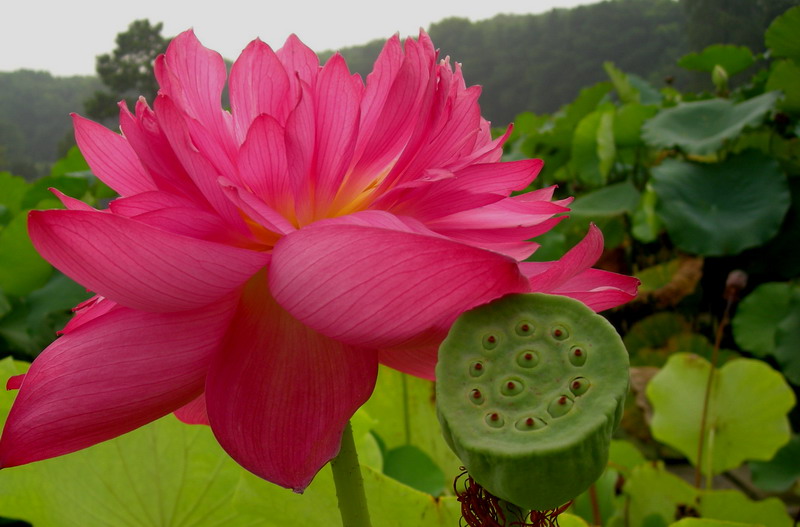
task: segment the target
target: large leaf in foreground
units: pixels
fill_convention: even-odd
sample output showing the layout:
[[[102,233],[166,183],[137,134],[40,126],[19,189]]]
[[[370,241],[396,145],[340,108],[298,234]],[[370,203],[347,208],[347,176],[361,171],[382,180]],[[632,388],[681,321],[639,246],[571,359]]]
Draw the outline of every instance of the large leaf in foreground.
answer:
[[[658,196],[657,213],[665,225],[671,239],[679,248],[692,253],[708,256],[734,255],[748,248],[760,245],[775,236],[790,205],[790,196],[786,178],[775,160],[755,151],[748,151],[739,155],[730,157],[724,162],[710,165],[669,159],[653,169],[653,187]]]
[[[721,148],[725,142],[738,136],[745,127],[751,127],[760,125],[769,111],[773,109],[780,96],[779,92],[769,92],[737,104],[722,98],[683,103],[671,108],[665,109],[643,125],[643,139],[652,146],[658,148],[679,148],[690,154],[703,155],[712,154]]]
[[[330,468],[324,468],[302,496],[264,481],[248,473],[229,458],[217,443],[208,427],[181,424],[171,415],[133,432],[76,453],[0,472],[0,516],[23,519],[37,526],[60,527],[95,525],[160,526],[301,527],[312,525],[341,525]],[[369,467],[361,466],[373,524],[388,527],[446,527],[457,525],[460,512],[458,501],[451,497],[436,498],[400,483]],[[8,377],[24,372],[28,365],[7,359],[0,361],[0,382],[4,386]],[[4,421],[16,392],[1,391],[0,396],[0,425]],[[561,527],[586,527],[578,517],[564,515]],[[394,406],[389,412],[396,415],[404,413]]]
[[[794,393],[780,374],[761,361],[752,359],[735,359],[714,372],[708,407],[703,459],[700,467],[704,474],[717,474],[736,467],[748,460],[770,460],[779,448],[788,442],[790,435],[790,426],[786,415],[795,403]],[[654,437],[681,452],[696,466],[704,397],[711,367],[709,362],[695,354],[677,353],[672,356],[664,367],[648,384],[647,395],[653,406],[651,429]]]
[[[221,450],[207,427],[185,425],[170,415],[124,436],[69,455],[0,471],[0,515],[25,520],[36,526],[118,525],[153,526],[203,525],[208,526],[246,525],[235,520],[236,513],[230,503],[243,470]]]

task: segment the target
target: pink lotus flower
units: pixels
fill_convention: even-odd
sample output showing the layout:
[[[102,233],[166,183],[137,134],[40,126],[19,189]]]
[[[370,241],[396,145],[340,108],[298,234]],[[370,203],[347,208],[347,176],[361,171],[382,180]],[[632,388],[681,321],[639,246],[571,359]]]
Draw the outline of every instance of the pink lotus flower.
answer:
[[[27,375],[11,379],[9,388],[20,388],[0,442],[0,468],[67,454],[127,432],[174,411],[186,422],[208,422],[221,445],[240,465],[271,482],[301,491],[321,467],[337,454],[344,425],[373,392],[379,362],[417,376],[433,378],[436,350],[451,323],[462,311],[512,292],[540,291],[572,296],[599,310],[622,304],[634,296],[637,280],[589,268],[602,252],[602,236],[596,228],[559,262],[520,263],[539,247],[529,240],[557,224],[568,201],[552,201],[552,187],[510,198],[511,191],[527,188],[542,166],[539,160],[499,163],[503,138],[494,141],[477,103],[480,88],[465,86],[459,66],[440,61],[427,35],[402,43],[396,36],[387,42],[365,84],[336,54],[321,68],[317,56],[293,35],[277,53],[256,39],[232,66],[229,80],[231,112],[219,107],[227,70],[222,59],[185,31],[154,64],[161,88],[152,109],[141,99],[134,114],[121,105],[121,136],[75,115],[76,139],[94,173],[121,195],[102,211],[58,193],[68,210],[31,211],[28,231],[41,254],[67,275],[98,294],[80,306],[61,336],[36,359]]]

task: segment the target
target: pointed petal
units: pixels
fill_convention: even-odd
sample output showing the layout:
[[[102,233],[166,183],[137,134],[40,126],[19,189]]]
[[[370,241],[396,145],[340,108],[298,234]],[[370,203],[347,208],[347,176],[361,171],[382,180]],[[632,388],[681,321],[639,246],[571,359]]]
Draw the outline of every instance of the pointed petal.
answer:
[[[588,232],[584,239],[571,249],[560,260],[553,262],[539,263],[533,262],[520,264],[521,271],[530,279],[531,292],[539,292],[548,293],[554,291],[575,276],[594,265],[603,253],[603,237],[601,231],[592,223]]]
[[[58,332],[59,335],[67,334],[90,321],[103,315],[118,307],[118,304],[99,295],[96,295],[73,308],[74,315],[61,331]]]
[[[6,390],[18,390],[22,385],[26,374],[21,374],[19,375],[11,376],[7,381]]]
[[[598,312],[618,306],[628,302],[635,298],[640,281],[636,278],[598,269],[587,269],[553,289],[550,293],[571,297],[581,301],[594,310]]]
[[[520,265],[521,270],[530,281],[532,292],[542,292],[562,295],[578,299],[597,312],[626,303],[635,297],[640,283],[638,279],[606,271],[590,268],[602,254],[603,246],[602,234],[597,227],[592,224],[585,238],[558,261],[552,262],[525,262]]]
[[[242,232],[247,230],[241,217],[236,209],[225,196],[217,182],[220,176],[224,175],[217,167],[204,153],[199,150],[191,136],[188,121],[192,118],[185,115],[178,107],[173,100],[163,95],[159,95],[155,104],[162,129],[177,157],[196,187],[218,214],[232,226]],[[219,165],[228,164],[220,159],[228,156],[217,152]]]
[[[143,167],[132,147],[123,136],[113,132],[99,124],[84,118],[76,114],[72,114],[76,142],[92,171],[96,176],[122,196],[130,195],[156,189],[155,184]]]
[[[374,351],[353,348],[320,335],[302,324],[281,308],[269,295],[265,273],[260,273],[247,284],[222,351],[216,358],[210,370],[206,388],[207,410],[212,429],[223,448],[241,465],[264,479],[299,492],[307,486],[319,469],[337,454],[344,426],[353,414],[371,395],[377,375],[377,357]]]
[[[98,211],[95,209],[89,205],[77,199],[71,197],[65,194],[54,188],[47,189],[54,194],[68,210],[75,210]]]
[[[286,157],[292,161],[289,165],[289,180],[293,182],[294,206],[298,222],[302,225],[310,222],[313,216],[311,193],[308,183],[310,179],[315,145],[315,132],[316,128],[312,95],[308,85],[301,83],[302,89],[301,97],[297,105],[288,118],[285,129],[286,151]]]
[[[0,438],[0,467],[16,466],[73,452],[128,432],[185,405],[201,393],[209,364],[225,332],[237,298],[231,297],[198,311],[162,314],[119,309],[91,321],[55,341],[33,363],[23,382]]]
[[[412,39],[406,40],[405,55],[396,36],[387,42],[377,60],[373,72],[368,76],[361,106],[361,120],[358,139],[354,154],[355,166],[349,174],[333,208],[342,208],[351,201],[381,173],[387,170],[401,153],[415,127],[425,91],[431,79],[434,51],[425,49]]]
[[[353,82],[344,60],[338,52],[327,62],[318,75],[314,93],[315,120],[316,124],[315,151],[315,171],[313,184],[315,193],[315,206],[318,212],[325,212],[333,200],[340,186],[346,170],[350,164],[357,134],[359,115],[360,94]]]
[[[289,78],[283,66],[274,52],[266,43],[256,39],[247,46],[232,66],[229,81],[231,107],[239,142],[243,141],[253,121],[260,115],[269,115],[280,123],[284,123],[289,111],[296,103],[290,95],[290,87]]]
[[[136,115],[132,114],[123,101],[120,105],[120,127],[124,135],[159,189],[176,195],[180,195],[190,198],[201,207],[210,207],[207,201],[200,193],[177,158],[154,113],[142,98],[136,103]]]
[[[270,255],[170,233],[124,217],[101,212],[54,210],[50,211],[32,211],[29,215],[29,233],[34,245],[43,257],[71,278],[89,289],[122,305],[148,311],[167,311],[191,309],[210,304],[242,284],[267,262]]]
[[[463,311],[508,293],[526,291],[528,286],[515,261],[507,257],[444,239],[412,232],[350,224],[340,224],[328,219],[290,234],[280,240],[274,250],[270,276],[270,287],[277,301],[298,319],[327,336],[356,345],[380,348],[399,346],[414,347],[440,333]]]
[[[174,412],[175,416],[181,421],[187,424],[195,424],[210,425],[208,418],[206,405],[205,394],[202,394],[187,404],[178,409]]]
[[[290,82],[295,83],[297,79],[309,85],[313,85],[319,70],[319,60],[317,55],[313,51],[300,41],[296,35],[291,34],[287,39],[283,47],[275,53],[289,74]]]
[[[174,100],[182,111],[202,124],[231,157],[237,147],[226,122],[226,115],[221,106],[221,97],[227,76],[226,66],[222,57],[218,53],[203,46],[196,37],[191,29],[173,38],[165,53],[156,62],[155,72],[161,87],[160,93]]]

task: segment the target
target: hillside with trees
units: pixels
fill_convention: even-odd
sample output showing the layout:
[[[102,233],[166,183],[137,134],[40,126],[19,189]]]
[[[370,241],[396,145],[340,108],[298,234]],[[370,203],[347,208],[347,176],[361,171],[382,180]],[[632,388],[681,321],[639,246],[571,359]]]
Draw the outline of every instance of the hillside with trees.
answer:
[[[0,72],[0,171],[6,170],[29,179],[46,172],[48,164],[60,157],[59,145],[71,129],[70,113],[82,110],[84,100],[101,87],[100,81],[94,77],[77,76],[71,77],[53,77],[50,73],[41,71],[20,70],[13,72]]]
[[[484,86],[481,105],[485,117],[502,127],[521,112],[550,113],[576,97],[582,87],[607,79],[602,63],[609,60],[622,70],[643,78],[657,88],[670,82],[680,89],[694,91],[704,89],[706,80],[676,66],[677,59],[692,51],[699,51],[712,42],[746,45],[756,52],[763,52],[763,42],[758,40],[773,18],[800,0],[608,0],[595,4],[528,15],[498,15],[493,18],[474,22],[461,18],[447,18],[431,25],[428,31],[442,55],[464,64],[466,83]],[[117,37],[117,49],[97,58],[98,78],[82,77],[56,78],[45,72],[21,71],[0,74],[0,169],[30,178],[46,173],[47,165],[65,151],[71,129],[68,113],[78,111],[112,125],[116,114],[116,100],[133,100],[140,93],[151,99],[155,89],[150,63],[170,39],[160,35],[162,24],[138,19]],[[378,40],[341,50],[352,70],[366,76],[385,41]],[[334,52],[321,53],[324,59]]]

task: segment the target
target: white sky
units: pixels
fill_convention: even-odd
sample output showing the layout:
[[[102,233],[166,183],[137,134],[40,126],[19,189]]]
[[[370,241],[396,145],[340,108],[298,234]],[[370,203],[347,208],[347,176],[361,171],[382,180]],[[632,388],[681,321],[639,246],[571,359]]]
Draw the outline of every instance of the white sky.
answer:
[[[377,38],[387,38],[397,31],[403,36],[416,34],[418,30],[449,16],[461,16],[475,21],[490,18],[499,13],[543,13],[555,7],[570,7],[600,1],[596,0],[269,0],[130,0],[123,2],[112,0],[0,0],[0,18],[3,22],[0,32],[0,71],[12,71],[22,68],[49,71],[55,75],[93,75],[95,71],[95,56],[114,50],[116,33],[124,32],[132,20],[146,18],[153,23],[164,22],[163,36],[173,36],[192,26],[204,45],[219,52],[226,58],[235,59],[248,42],[258,36],[274,48],[280,47],[290,33],[296,33],[310,48],[320,51],[362,44]]]

